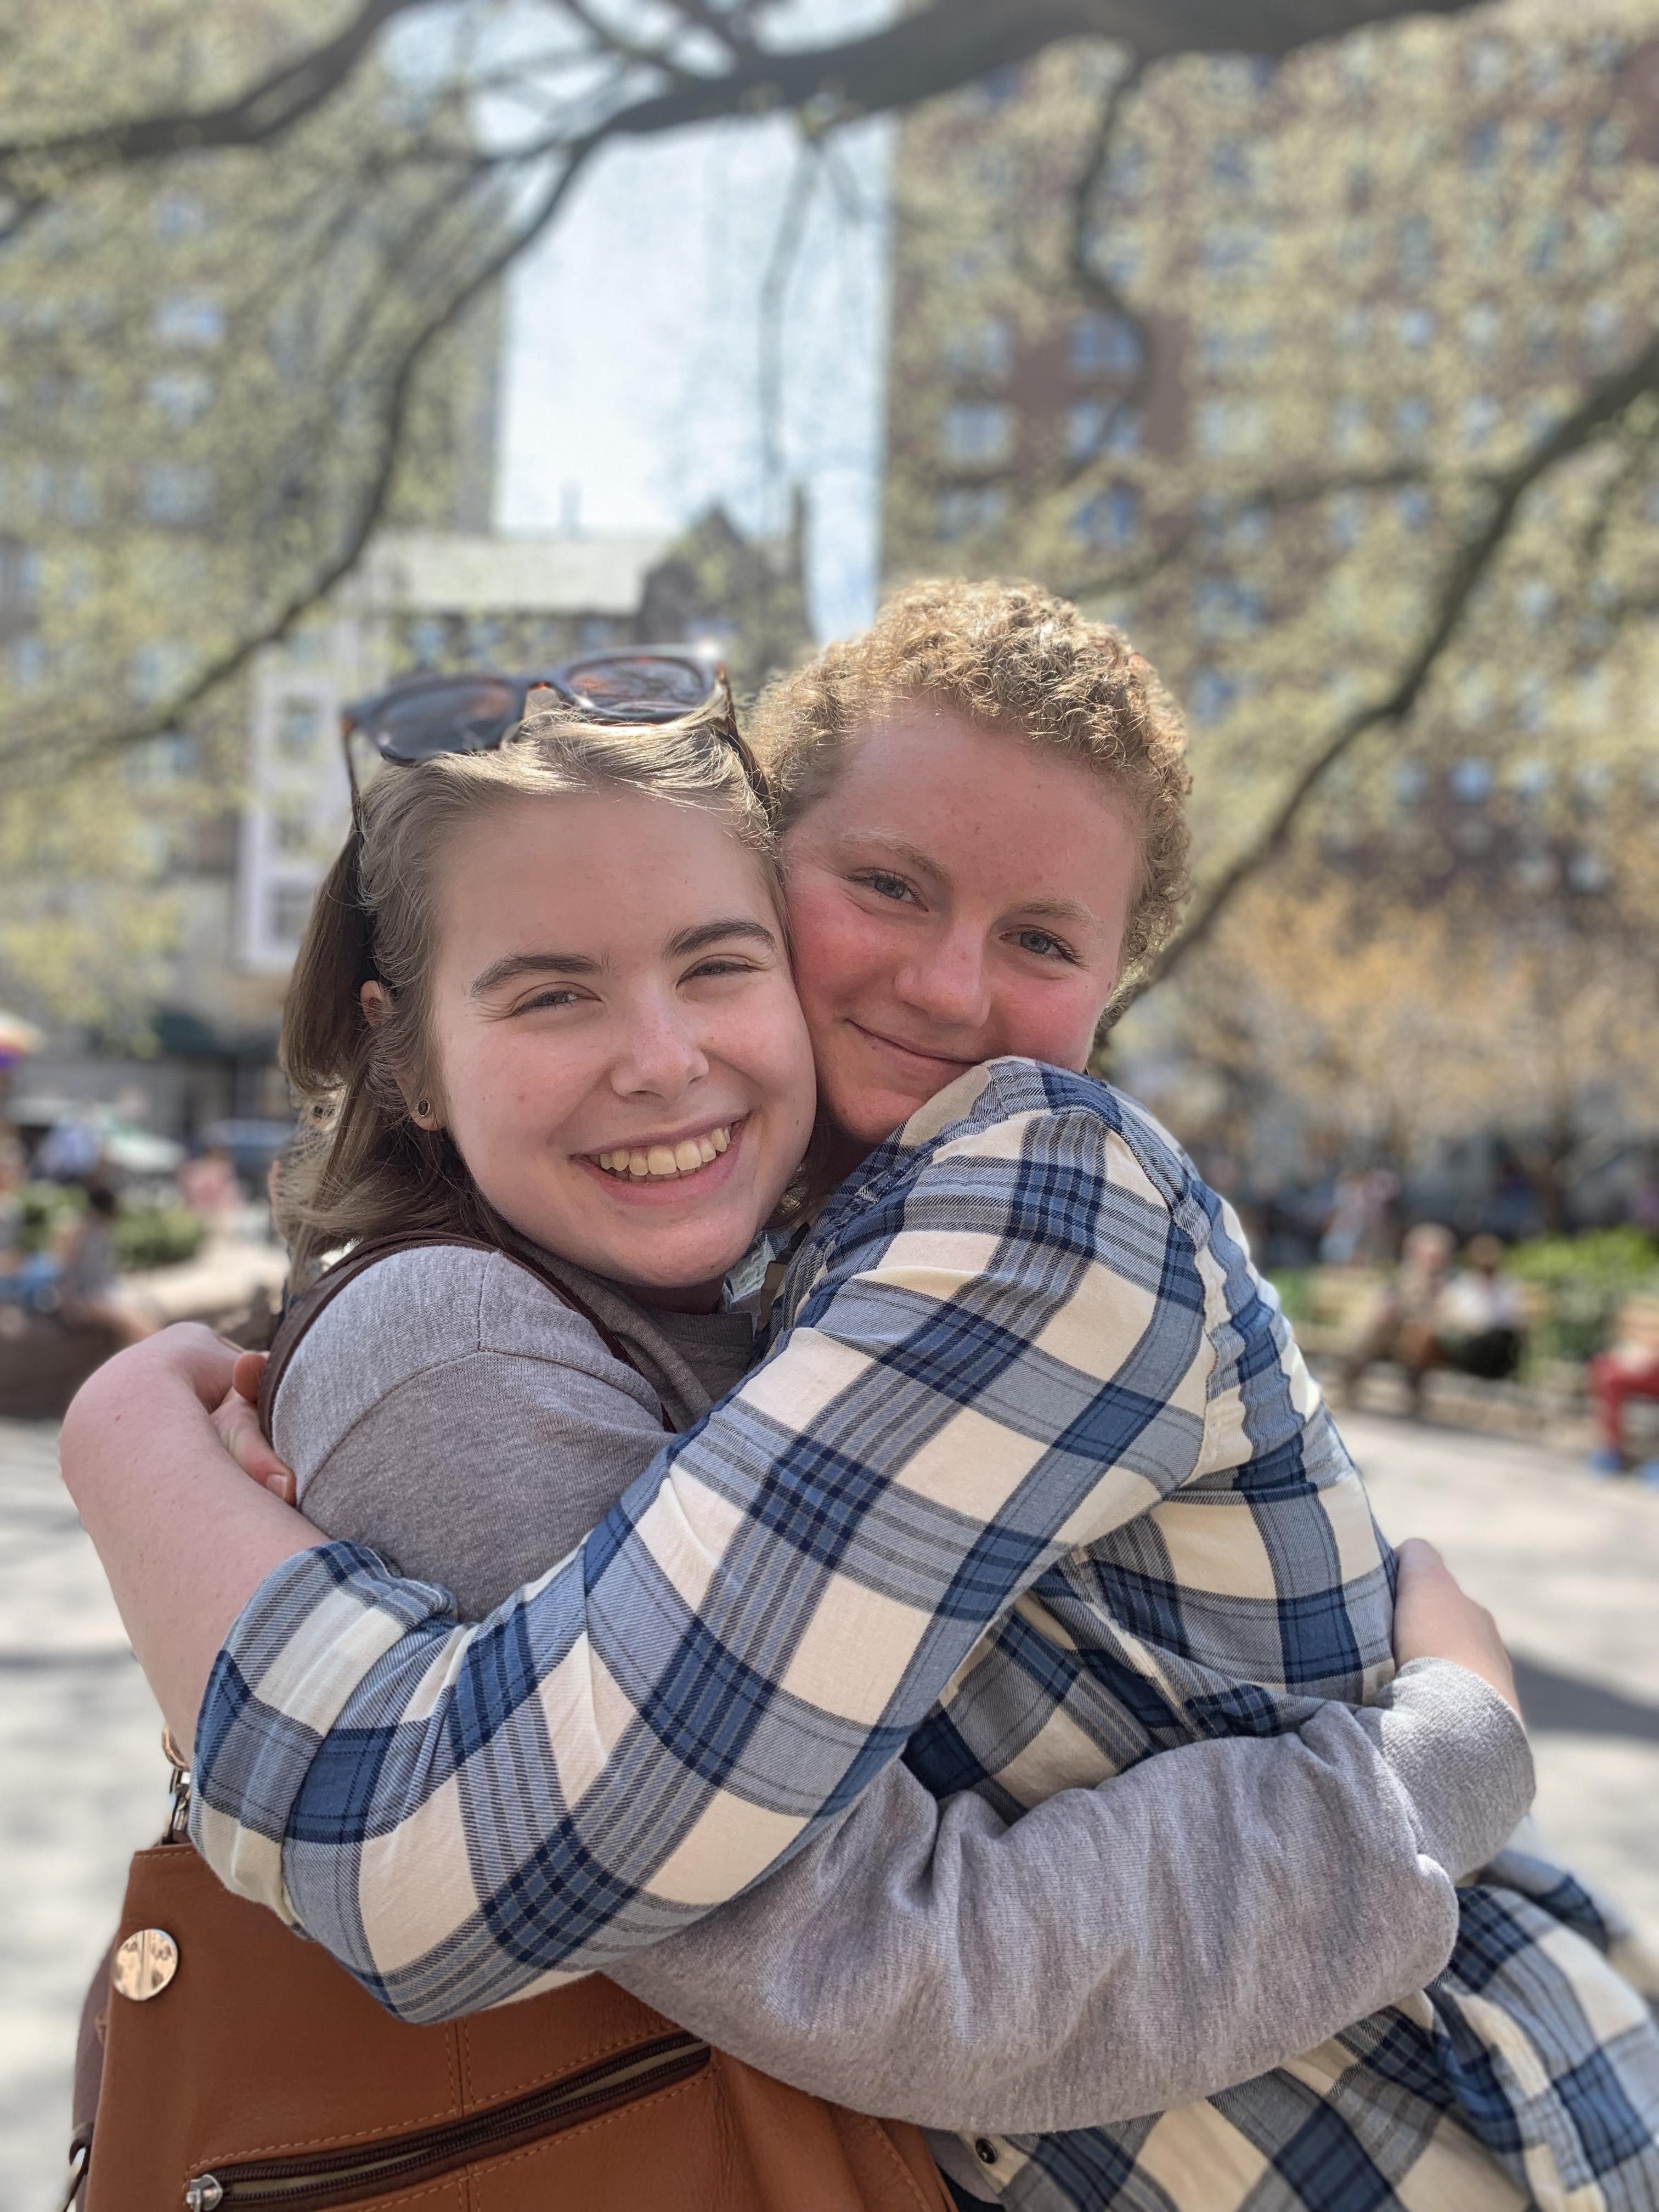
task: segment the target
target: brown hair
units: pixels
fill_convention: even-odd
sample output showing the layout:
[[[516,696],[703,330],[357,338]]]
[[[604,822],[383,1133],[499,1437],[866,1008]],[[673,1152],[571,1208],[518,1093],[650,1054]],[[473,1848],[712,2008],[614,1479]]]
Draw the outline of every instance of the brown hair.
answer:
[[[489,752],[447,755],[378,774],[362,799],[352,835],[318,892],[284,1008],[281,1060],[303,1104],[305,1133],[280,1177],[279,1228],[292,1247],[296,1283],[302,1284],[326,1253],[347,1243],[405,1230],[447,1230],[506,1243],[513,1233],[478,1190],[447,1133],[414,1121],[406,1098],[439,1093],[430,1032],[430,978],[438,936],[437,872],[443,852],[462,825],[518,799],[545,800],[578,793],[635,791],[715,812],[775,881],[771,829],[739,748],[727,741],[725,707],[714,705],[671,724],[637,726],[574,721],[562,707],[532,708],[512,739]],[[371,1027],[360,1000],[366,981],[384,986],[385,1018]]]
[[[1087,763],[1126,800],[1139,838],[1142,875],[1126,932],[1118,993],[1148,965],[1170,934],[1188,892],[1185,730],[1179,711],[1152,666],[1118,632],[1033,584],[943,580],[916,581],[891,596],[868,631],[827,647],[803,667],[775,681],[758,702],[751,735],[773,790],[775,821],[784,832],[829,792],[853,739],[878,717],[908,702],[929,701],[989,730],[1008,729]]]

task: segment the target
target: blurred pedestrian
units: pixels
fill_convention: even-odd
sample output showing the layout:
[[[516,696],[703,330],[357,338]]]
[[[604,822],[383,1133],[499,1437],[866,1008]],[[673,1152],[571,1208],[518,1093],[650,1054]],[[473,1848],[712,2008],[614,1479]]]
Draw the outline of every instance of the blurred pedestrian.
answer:
[[[1520,1285],[1504,1273],[1504,1247],[1497,1237],[1482,1233],[1471,1239],[1464,1253],[1465,1265],[1442,1292],[1434,1317],[1434,1363],[1487,1380],[1506,1380],[1518,1370],[1524,1342],[1526,1309]]]
[[[1596,1416],[1599,1442],[1589,1462],[1593,1471],[1610,1475],[1632,1471],[1633,1459],[1626,1429],[1626,1410],[1632,1398],[1659,1400],[1659,1292],[1628,1297],[1616,1316],[1614,1343],[1589,1362],[1589,1385]],[[1652,1456],[1633,1468],[1639,1480],[1659,1484],[1659,1456]]]
[[[230,1153],[224,1146],[214,1146],[182,1163],[176,1178],[185,1206],[221,1231],[228,1227],[243,1202],[243,1190]]]
[[[1342,1368],[1341,1388],[1344,1402],[1351,1402],[1359,1381],[1372,1364],[1389,1359],[1404,1370],[1411,1392],[1413,1413],[1420,1412],[1424,1377],[1436,1361],[1436,1318],[1445,1286],[1455,1242],[1451,1231],[1438,1224],[1419,1224],[1407,1233],[1395,1279],[1379,1299]]]
[[[65,1325],[73,1329],[101,1329],[122,1345],[133,1344],[154,1334],[158,1324],[122,1297],[118,1283],[118,1267],[114,1233],[119,1203],[113,1188],[98,1181],[88,1187],[85,1210],[68,1239],[58,1282],[59,1310]]]
[[[21,1258],[22,1188],[25,1179],[24,1156],[21,1144],[8,1133],[0,1133],[0,1276],[14,1273]]]

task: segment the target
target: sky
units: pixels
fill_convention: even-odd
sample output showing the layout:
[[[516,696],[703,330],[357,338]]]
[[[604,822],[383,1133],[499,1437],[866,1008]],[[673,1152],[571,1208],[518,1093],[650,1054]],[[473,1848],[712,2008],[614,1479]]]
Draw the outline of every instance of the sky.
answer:
[[[812,621],[821,638],[859,628],[874,613],[887,299],[886,191],[892,129],[879,121],[839,136],[833,174],[821,164],[775,323],[763,314],[762,300],[800,146],[787,121],[726,125],[605,151],[556,230],[517,267],[509,293],[496,523],[507,532],[558,530],[574,516],[592,532],[672,531],[719,499],[746,529],[776,528],[787,513],[788,483],[800,483],[809,499],[808,584]],[[762,354],[767,328],[780,333],[781,465],[768,468],[762,431]],[[868,9],[826,0],[813,12],[836,27]]]

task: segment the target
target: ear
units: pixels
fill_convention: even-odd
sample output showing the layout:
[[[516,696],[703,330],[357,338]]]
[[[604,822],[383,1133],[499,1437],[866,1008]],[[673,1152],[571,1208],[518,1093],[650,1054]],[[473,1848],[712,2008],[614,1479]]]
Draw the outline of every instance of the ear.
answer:
[[[378,1030],[387,1018],[390,1009],[388,998],[384,985],[376,979],[363,982],[360,991],[360,1004],[367,1024],[373,1030]],[[434,1103],[429,1096],[413,1097],[404,1090],[404,1103],[411,1120],[419,1127],[435,1132],[443,1126],[441,1115],[434,1108]]]

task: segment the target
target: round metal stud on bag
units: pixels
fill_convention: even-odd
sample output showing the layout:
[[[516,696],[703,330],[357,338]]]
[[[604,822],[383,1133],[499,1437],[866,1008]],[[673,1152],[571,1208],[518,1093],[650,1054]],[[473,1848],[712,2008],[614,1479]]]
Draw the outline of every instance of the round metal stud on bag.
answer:
[[[112,1984],[118,1994],[135,2002],[145,2002],[161,1994],[173,1980],[179,1965],[179,1948],[173,1938],[163,1929],[148,1927],[130,1936],[117,1947],[111,1969]]]

